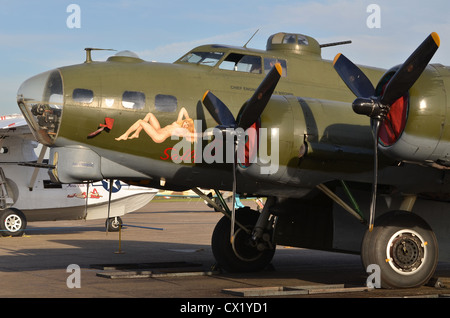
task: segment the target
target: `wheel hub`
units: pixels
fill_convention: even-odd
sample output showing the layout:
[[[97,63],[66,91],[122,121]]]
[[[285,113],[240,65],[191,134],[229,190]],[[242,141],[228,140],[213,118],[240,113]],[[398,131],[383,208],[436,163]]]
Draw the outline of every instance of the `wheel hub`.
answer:
[[[14,215],[9,215],[5,220],[5,226],[8,231],[13,232],[19,231],[22,225],[22,222],[19,216],[12,214]]]
[[[398,232],[392,236],[387,247],[387,261],[395,271],[404,274],[412,273],[418,270],[423,263],[426,255],[426,243],[416,232],[408,230],[404,230]]]
[[[251,236],[241,229],[239,229],[235,232],[235,236],[232,242],[232,247],[235,254],[238,258],[244,261],[253,261],[257,259],[262,255],[262,251],[260,251],[251,239]]]

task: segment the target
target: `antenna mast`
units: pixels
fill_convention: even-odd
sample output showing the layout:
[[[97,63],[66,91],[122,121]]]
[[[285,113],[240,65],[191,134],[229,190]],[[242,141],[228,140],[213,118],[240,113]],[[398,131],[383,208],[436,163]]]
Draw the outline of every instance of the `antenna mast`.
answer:
[[[105,50],[106,51],[116,51],[113,49],[109,49],[93,48],[86,48],[84,49],[86,52],[86,58],[85,63],[90,63],[92,62],[91,51],[96,50],[101,51]]]
[[[245,44],[245,45],[242,47],[247,48],[247,45],[259,31],[259,29],[258,29]]]

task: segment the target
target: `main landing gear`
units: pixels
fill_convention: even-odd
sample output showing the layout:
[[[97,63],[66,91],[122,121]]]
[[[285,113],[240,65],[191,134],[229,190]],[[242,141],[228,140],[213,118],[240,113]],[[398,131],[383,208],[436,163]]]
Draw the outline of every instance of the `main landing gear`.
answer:
[[[275,252],[276,245],[273,241],[274,223],[274,218],[270,214],[269,209],[274,201],[274,198],[268,198],[261,213],[246,207],[237,209],[235,214],[234,235],[231,237],[231,213],[220,192],[216,190],[217,198],[213,200],[211,195],[208,196],[196,188],[191,189],[216,210],[222,212],[224,215],[219,221],[214,229],[211,243],[213,254],[217,262],[218,267],[228,272],[253,272],[262,270],[268,266],[272,260]]]
[[[438,260],[438,244],[434,233],[428,224],[419,216],[410,212],[402,211],[390,211],[380,216],[375,222],[374,228],[371,232],[367,231],[362,242],[361,255],[362,261],[365,268],[371,264],[376,264],[380,266],[381,288],[412,288],[421,286],[427,283],[434,273]]]
[[[419,287],[427,283],[433,275],[437,265],[439,248],[435,234],[426,221],[416,214],[403,210],[393,210],[380,215],[374,222],[374,227],[372,231],[367,230],[363,238],[361,248],[361,258],[365,270],[374,263],[379,266],[381,288],[414,288]],[[269,198],[260,214],[248,207],[236,210],[235,236],[230,240],[231,221],[227,212],[218,223],[213,233],[212,242],[213,253],[220,268],[229,272],[249,272],[262,270],[272,261],[275,251],[273,216],[269,213],[272,198]],[[356,213],[352,213],[360,222],[362,218]]]
[[[236,221],[234,238],[230,239],[231,222],[229,216],[223,216],[216,226],[213,233],[212,240],[212,250],[215,258],[220,268],[228,272],[252,272],[262,270],[270,264],[275,252],[275,245],[271,243],[273,228],[268,230],[263,230],[262,235],[255,239],[253,229],[260,215],[257,211],[252,210],[247,207],[236,210]]]
[[[0,236],[22,236],[27,224],[26,218],[24,214],[19,210],[15,208],[8,208],[0,211]]]
[[[417,215],[411,212],[416,199],[414,195],[404,197],[400,206],[401,210],[395,210],[384,213],[375,220],[373,231],[367,230],[363,238],[361,248],[361,258],[365,270],[374,263],[380,267],[381,288],[412,288],[421,286],[427,283],[434,273],[438,260],[438,244],[435,234],[427,222]],[[357,211],[346,205],[337,196],[321,184],[320,189],[334,201],[364,224],[365,221]],[[346,193],[351,197],[351,193]]]

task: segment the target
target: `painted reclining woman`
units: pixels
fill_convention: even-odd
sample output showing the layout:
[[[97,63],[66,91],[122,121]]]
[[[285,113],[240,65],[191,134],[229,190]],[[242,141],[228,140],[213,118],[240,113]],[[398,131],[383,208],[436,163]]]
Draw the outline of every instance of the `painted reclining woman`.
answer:
[[[148,134],[155,143],[161,143],[173,135],[174,136],[183,137],[192,142],[194,141],[195,137],[194,122],[189,116],[184,106],[179,113],[176,121],[162,128],[158,120],[152,113],[148,113],[144,118],[137,121],[123,134],[114,140],[125,140],[139,138],[139,135],[142,129]]]

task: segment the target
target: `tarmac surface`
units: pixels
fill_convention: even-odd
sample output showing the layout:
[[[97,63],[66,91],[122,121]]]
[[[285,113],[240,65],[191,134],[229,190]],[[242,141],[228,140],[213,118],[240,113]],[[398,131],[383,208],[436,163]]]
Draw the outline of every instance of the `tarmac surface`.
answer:
[[[166,202],[162,200],[154,200],[140,210],[123,216],[124,227],[121,232],[106,232],[103,220],[83,221],[58,221],[29,223],[25,235],[21,237],[0,237],[0,298],[12,300],[16,299],[116,299],[148,299],[153,304],[166,304],[177,312],[201,310],[200,304],[207,302],[236,300],[254,303],[256,298],[259,306],[270,299],[331,298],[345,299],[414,297],[425,298],[443,298],[450,295],[450,263],[440,263],[435,276],[441,284],[405,290],[366,289],[367,274],[362,267],[359,255],[352,255],[278,246],[270,268],[262,272],[249,274],[228,274],[216,270],[210,244],[212,232],[222,214],[215,212],[199,200],[186,200],[182,202]],[[307,286],[320,287],[325,292],[315,294],[294,292]],[[237,308],[233,311],[244,312],[256,309]],[[174,300],[176,305],[172,306],[168,299]],[[268,309],[260,306],[261,313]],[[329,288],[338,288],[333,293]]]

